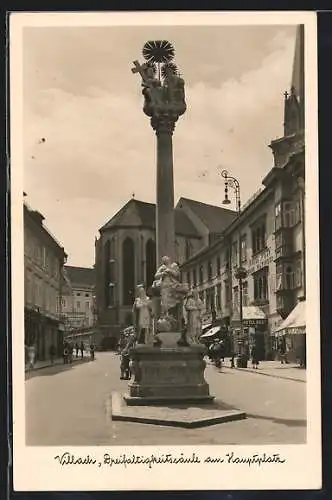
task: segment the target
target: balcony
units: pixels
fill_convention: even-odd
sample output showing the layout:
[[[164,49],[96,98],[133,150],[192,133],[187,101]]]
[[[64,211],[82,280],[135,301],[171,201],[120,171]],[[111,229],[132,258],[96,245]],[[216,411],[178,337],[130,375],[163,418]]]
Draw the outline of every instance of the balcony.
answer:
[[[275,249],[275,258],[274,260],[275,262],[280,259],[289,258],[293,255],[293,245],[288,243],[287,244],[283,244],[283,245]]]

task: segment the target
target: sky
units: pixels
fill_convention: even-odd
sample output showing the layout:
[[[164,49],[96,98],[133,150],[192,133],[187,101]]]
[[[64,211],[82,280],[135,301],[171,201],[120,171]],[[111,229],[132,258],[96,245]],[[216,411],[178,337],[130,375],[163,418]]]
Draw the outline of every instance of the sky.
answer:
[[[156,157],[156,139],[148,118],[144,114],[139,75],[131,73],[132,62],[137,59],[143,63],[142,48],[147,40],[166,39],[174,45],[176,63],[185,82],[187,110],[177,123],[173,138],[174,162],[175,203],[181,196],[220,206],[224,196],[224,185],[217,169],[225,168],[240,181],[242,204],[261,186],[261,181],[273,165],[272,152],[268,146],[272,139],[283,136],[283,92],[290,88],[295,41],[296,26],[252,26],[171,26],[43,27],[25,27],[23,38],[23,67],[24,187],[27,203],[45,216],[45,224],[66,249],[69,265],[91,267],[94,263],[94,241],[99,229],[135,194],[135,199],[155,203]]]

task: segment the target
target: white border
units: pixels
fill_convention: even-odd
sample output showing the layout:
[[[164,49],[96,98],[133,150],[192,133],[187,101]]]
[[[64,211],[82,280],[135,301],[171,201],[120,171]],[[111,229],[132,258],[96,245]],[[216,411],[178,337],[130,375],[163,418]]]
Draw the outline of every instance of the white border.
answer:
[[[321,431],[320,346],[319,266],[318,183],[318,150],[317,57],[316,13],[304,12],[169,12],[104,13],[13,13],[10,17],[10,83],[11,147],[12,281],[13,380],[13,406],[14,434],[13,465],[15,490],[63,491],[86,490],[146,490],[295,489],[317,489],[321,487]],[[147,447],[114,447],[113,449],[85,447],[72,449],[25,446],[24,350],[24,282],[23,211],[22,207],[23,185],[23,166],[22,29],[27,26],[36,26],[181,25],[194,25],[261,25],[266,24],[305,25],[306,145],[306,218],[307,320],[308,373],[307,382],[307,444],[287,446],[221,446]],[[239,455],[249,456],[255,453],[279,454],[287,459],[284,465],[270,464],[263,466],[203,464],[199,465],[157,465],[150,469],[144,466],[85,468],[88,466],[60,467],[52,457],[65,451],[71,451],[80,456],[88,454],[101,458],[105,452],[117,455],[134,453],[147,455],[171,452],[177,456],[182,452],[189,456],[194,451],[202,457],[212,454],[216,456],[232,451]]]

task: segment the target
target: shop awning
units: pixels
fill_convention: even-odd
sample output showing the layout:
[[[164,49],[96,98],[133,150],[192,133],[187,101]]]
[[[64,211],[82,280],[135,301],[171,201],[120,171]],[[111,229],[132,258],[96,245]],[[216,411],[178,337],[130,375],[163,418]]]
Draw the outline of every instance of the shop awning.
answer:
[[[243,309],[243,320],[248,320],[246,321],[255,320],[266,320],[266,316],[264,312],[257,306],[251,305],[253,306],[244,306]]]
[[[220,326],[215,326],[217,327],[212,327],[212,328],[202,335],[201,334],[200,339],[205,338],[213,337],[215,335],[220,331]]]
[[[279,336],[287,334],[306,334],[306,310],[305,301],[300,301],[294,308],[288,316],[279,326],[275,332]]]
[[[211,327],[212,325],[212,323],[207,323],[202,325],[202,330],[205,330]]]

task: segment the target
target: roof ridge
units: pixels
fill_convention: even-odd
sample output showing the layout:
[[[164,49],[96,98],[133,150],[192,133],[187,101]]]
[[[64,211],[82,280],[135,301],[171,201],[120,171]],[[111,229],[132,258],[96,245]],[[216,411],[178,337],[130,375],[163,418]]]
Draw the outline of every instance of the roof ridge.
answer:
[[[236,212],[235,210],[230,210],[225,208],[218,205],[214,205],[204,202],[196,200],[189,198],[184,197],[180,197],[180,198],[178,201],[177,205],[179,204],[181,200],[188,201],[197,204],[204,205],[210,207],[216,208],[224,211],[232,213],[233,212],[237,213]]]

